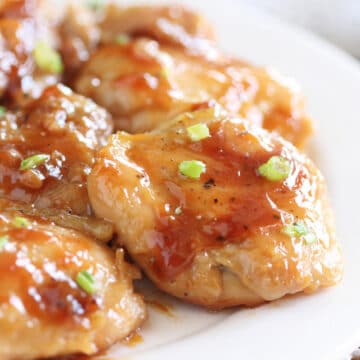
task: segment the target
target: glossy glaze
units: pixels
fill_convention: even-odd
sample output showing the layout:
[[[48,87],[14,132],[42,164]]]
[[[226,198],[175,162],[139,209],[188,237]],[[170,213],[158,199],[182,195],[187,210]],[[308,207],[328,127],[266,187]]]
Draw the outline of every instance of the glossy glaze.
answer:
[[[179,116],[172,125],[149,134],[128,135],[124,133],[114,135],[109,145],[101,151],[89,179],[89,194],[95,212],[114,222],[120,235],[120,240],[149,275],[161,288],[186,299],[215,307],[229,304],[254,303],[279,297],[285,294],[327,286],[337,282],[341,276],[341,256],[334,237],[331,217],[325,197],[325,190],[322,177],[313,164],[288,143],[277,137],[238,119],[228,118],[216,109],[209,109]],[[222,287],[213,278],[218,277],[218,272],[232,273],[240,283],[253,293],[252,300],[241,298],[223,298],[219,295],[208,298],[193,286]],[[274,155],[281,155],[291,162],[291,172],[286,180],[281,182],[272,182],[260,176],[256,169]],[[302,220],[318,240],[309,246],[300,238],[287,236],[283,232],[284,225]],[[197,180],[188,179],[179,173],[178,165],[182,160],[202,160],[206,165],[206,172]],[[212,137],[198,142],[192,142],[185,131],[186,126],[201,122],[207,123]],[[200,259],[205,282],[199,285],[194,279]],[[141,214],[141,221],[131,218]],[[177,207],[181,207],[181,214],[176,214]],[[214,276],[208,271],[218,269]]]
[[[28,359],[76,353],[92,354],[125,336],[141,323],[145,315],[143,302],[139,296],[134,294],[132,288],[132,279],[139,274],[123,260],[123,253],[119,252],[117,256],[106,247],[99,245],[92,239],[78,232],[62,228],[36,217],[25,216],[28,222],[27,226],[19,227],[15,225],[16,217],[25,217],[20,211],[8,210],[14,205],[0,199],[0,236],[7,236],[8,240],[0,251],[0,270],[2,274],[0,284],[0,359]],[[76,282],[76,275],[83,270],[89,271],[95,280],[96,292],[91,295],[85,292]]]
[[[94,53],[81,72],[73,85],[77,91],[92,98],[111,112],[119,129],[137,133],[154,129],[170,120],[173,116],[185,111],[191,111],[204,104],[218,103],[230,113],[242,116],[250,121],[267,129],[278,133],[297,146],[301,146],[311,133],[311,122],[304,112],[303,97],[297,85],[273,71],[249,65],[235,59],[227,58],[218,54],[211,60],[198,56],[191,55],[188,51],[164,45],[149,39],[136,39],[124,45],[110,44],[102,47]]]
[[[56,36],[52,25],[50,19],[46,17],[47,3],[35,0],[9,0],[1,2],[0,7],[0,96],[1,102],[13,107],[26,104],[31,100],[40,96],[44,88],[59,81],[59,76],[42,70],[37,67],[33,55],[33,51],[37,41],[45,41],[51,46],[56,47]]]
[[[95,152],[106,140],[112,129],[111,119],[106,112],[91,101],[72,93],[70,89],[59,85],[47,88],[39,100],[31,103],[21,111],[14,112],[8,111],[0,119],[0,196],[13,200],[33,203],[40,208],[53,207],[71,211],[76,214],[89,215],[90,209],[87,198],[86,179],[93,163]],[[21,161],[38,153],[50,155],[49,161],[29,170],[20,170]]]
[[[125,34],[131,37],[145,37],[153,39],[165,44],[184,49],[191,54],[200,54],[206,57],[211,57],[215,51],[215,38],[214,31],[211,24],[200,14],[182,6],[173,4],[149,6],[143,5],[127,7],[122,7],[117,4],[113,3],[105,8],[103,19],[99,22],[99,27],[101,31],[101,43],[114,43],[114,41],[119,34]]]

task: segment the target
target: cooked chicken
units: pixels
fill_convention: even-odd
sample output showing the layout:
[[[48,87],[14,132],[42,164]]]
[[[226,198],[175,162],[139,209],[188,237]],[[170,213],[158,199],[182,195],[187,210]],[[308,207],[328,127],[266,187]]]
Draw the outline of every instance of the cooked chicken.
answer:
[[[9,0],[0,2],[0,97],[10,105],[18,106],[27,104],[31,100],[40,96],[44,88],[59,81],[59,76],[63,69],[61,59],[59,55],[54,49],[57,41],[55,32],[50,20],[46,13],[48,4],[45,2],[34,0]]]
[[[333,223],[323,178],[312,162],[281,138],[243,120],[229,117],[215,107],[181,115],[171,124],[151,133],[132,135],[120,132],[113,136],[109,144],[99,152],[95,165],[88,179],[88,187],[90,200],[96,214],[114,223],[117,229],[120,244],[125,246],[133,258],[159,288],[184,300],[211,308],[220,308],[236,305],[253,305],[303,291],[308,292],[337,283],[342,275],[342,255],[334,236]]]
[[[95,151],[105,143],[112,130],[112,122],[107,112],[88,99],[75,94],[69,89],[60,85],[47,88],[40,98],[21,111],[16,112],[10,111],[5,112],[0,118],[0,197],[35,205],[36,208],[58,208],[79,215],[91,215],[86,186],[86,179],[94,161]]]
[[[89,59],[90,54],[97,46],[100,40],[100,31],[95,14],[82,4],[80,2],[76,3],[71,3],[67,9],[59,27],[59,31],[61,42],[61,51],[68,80],[70,81],[76,72],[83,63]]]
[[[121,7],[114,2],[105,8],[105,14],[103,19],[99,25],[101,32],[101,41],[104,43],[114,43],[119,36],[125,35],[133,37],[143,36],[157,40],[162,43],[181,48],[192,54],[201,54],[207,57],[211,57],[214,51],[214,46],[215,38],[213,29],[210,23],[203,17],[199,14],[181,6],[176,5],[158,6],[143,6]]]
[[[5,210],[12,206],[0,199],[0,268],[1,272],[0,287],[0,356],[1,360],[34,359],[77,353],[93,354],[126,336],[140,325],[145,316],[145,308],[142,298],[133,292],[132,280],[139,275],[138,271],[124,261],[124,255],[122,249],[115,253],[78,232],[58,227],[36,217],[25,217],[21,212]]]
[[[192,56],[182,50],[169,46],[161,45],[155,41],[147,39],[137,39],[124,44],[112,44],[104,46],[97,50],[83,68],[74,84],[76,91],[92,98],[111,112],[114,118],[116,127],[134,133],[149,131],[170,120],[173,116],[185,111],[190,111],[215,102],[219,103],[230,113],[242,116],[267,129],[278,133],[297,146],[301,146],[311,132],[311,123],[304,111],[302,95],[298,88],[285,78],[272,71],[245,64],[233,59],[218,58],[212,61],[199,56]]]

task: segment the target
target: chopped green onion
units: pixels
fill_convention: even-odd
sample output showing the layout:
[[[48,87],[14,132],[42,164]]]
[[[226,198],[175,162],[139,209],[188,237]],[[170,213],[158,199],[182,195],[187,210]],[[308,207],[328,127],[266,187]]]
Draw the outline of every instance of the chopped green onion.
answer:
[[[289,224],[284,226],[283,231],[283,233],[291,237],[303,236],[304,235],[308,234],[308,229],[305,224],[301,221],[299,221],[295,223],[290,225]]]
[[[197,124],[187,127],[187,131],[188,135],[192,141],[199,141],[204,139],[210,137],[210,132],[208,126],[205,124],[199,124],[201,123]]]
[[[180,215],[182,213],[182,209],[181,206],[178,207],[174,210],[176,211],[174,211],[176,215]]]
[[[2,106],[0,106],[0,116],[3,116],[4,115],[6,111],[6,107]]]
[[[199,179],[201,174],[205,172],[206,170],[206,166],[203,162],[196,160],[191,160],[187,161],[182,161],[179,165],[179,169],[181,174],[190,178],[195,179]]]
[[[12,222],[13,225],[18,228],[26,228],[30,226],[30,221],[24,217],[16,216]]]
[[[119,34],[116,38],[115,40],[117,44],[121,45],[125,45],[129,43],[130,39],[131,38],[127,35],[125,34]]]
[[[90,294],[90,295],[95,293],[95,283],[94,279],[90,273],[86,270],[82,270],[77,274],[76,281],[79,286],[87,293]]]
[[[315,234],[312,232],[310,232],[306,225],[301,221],[299,221],[293,224],[284,226],[283,231],[283,233],[289,236],[290,237],[303,237],[304,241],[308,244],[314,243],[313,242],[317,239]]]
[[[86,3],[89,8],[96,11],[97,10],[101,9],[104,5],[104,1],[102,0],[87,0]]]
[[[46,154],[38,154],[29,157],[21,161],[20,168],[20,170],[28,170],[33,169],[42,164],[46,162],[50,159],[50,156]]]
[[[9,240],[9,239],[8,235],[2,235],[4,236],[0,236],[0,251],[1,251]]]
[[[54,73],[55,74],[59,74],[63,72],[63,65],[61,57],[59,53],[44,42],[40,41],[36,43],[33,53],[34,58],[37,66],[42,70],[46,72]]]
[[[261,176],[271,181],[281,181],[286,179],[290,173],[291,167],[289,160],[281,156],[272,156],[267,162],[259,166],[258,171]]]

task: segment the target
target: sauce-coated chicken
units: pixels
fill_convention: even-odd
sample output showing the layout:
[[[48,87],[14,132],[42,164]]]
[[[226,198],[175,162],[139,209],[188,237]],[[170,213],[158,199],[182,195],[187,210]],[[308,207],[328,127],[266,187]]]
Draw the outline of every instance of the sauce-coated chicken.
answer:
[[[60,41],[60,48],[65,67],[66,75],[67,80],[71,81],[72,77],[76,75],[77,72],[84,62],[88,60],[91,53],[98,46],[100,39],[100,30],[98,24],[96,15],[88,8],[80,2],[70,3],[60,23],[59,29]]]
[[[86,185],[86,178],[94,161],[95,151],[105,144],[107,137],[112,133],[112,122],[108,113],[90,100],[75,94],[69,89],[61,85],[55,85],[46,89],[39,99],[31,103],[25,108],[17,112],[9,111],[0,116],[0,197],[35,205],[38,208],[56,208],[69,211],[79,215],[91,215],[88,199]],[[30,157],[40,155],[46,158],[38,163],[33,166],[23,166]]]
[[[162,43],[183,49],[192,54],[201,54],[206,57],[210,57],[217,53],[214,48],[215,40],[214,31],[211,24],[200,14],[178,5],[156,6],[143,6],[121,7],[117,4],[113,3],[106,7],[103,19],[99,24],[102,43],[114,43],[119,35],[126,35],[134,37],[145,37],[157,40]]]
[[[205,103],[217,102],[230,113],[241,116],[269,130],[276,132],[297,146],[301,146],[311,133],[312,129],[311,123],[304,111],[303,97],[296,85],[272,71],[248,65],[237,60],[218,56],[214,61],[200,56],[192,56],[187,51],[171,46],[163,45],[153,40],[141,38],[118,44],[114,43],[100,47],[85,65],[74,84],[76,91],[92,98],[112,113],[116,128],[136,133],[152,130],[170,120],[173,116],[185,111],[191,111],[200,107]]]
[[[342,256],[334,236],[332,216],[327,201],[323,178],[312,162],[302,155],[289,143],[245,121],[226,116],[215,107],[181,115],[172,124],[150,133],[132,135],[120,132],[113,136],[109,144],[99,152],[95,165],[88,179],[89,197],[95,212],[115,224],[119,235],[119,243],[125,246],[135,261],[161,289],[187,301],[213,308],[219,308],[241,304],[252,305],[302,291],[308,292],[337,283],[342,276]],[[202,140],[193,141],[200,133]]]
[[[6,101],[9,106],[23,106],[33,99],[40,96],[44,88],[59,81],[59,76],[62,70],[61,65],[61,59],[57,57],[56,53],[52,54],[58,63],[57,67],[53,68],[52,64],[41,64],[36,61],[35,50],[45,44],[47,49],[56,48],[57,38],[50,16],[46,16],[48,11],[48,5],[46,1],[28,0],[8,0],[0,2],[0,98],[2,102]],[[44,48],[38,57],[49,56],[48,52],[44,55]]]
[[[140,325],[145,317],[145,308],[141,297],[133,292],[132,280],[140,275],[138,271],[124,261],[122,249],[116,253],[78,232],[53,225],[42,218],[24,216],[20,211],[8,210],[15,205],[0,199],[0,356],[1,360],[35,359],[77,353],[93,354],[126,336]],[[90,274],[91,286],[81,276],[85,271]]]
[[[90,100],[75,94],[69,89],[60,85],[47,88],[40,98],[19,111],[6,111],[0,118],[0,197],[23,202],[21,208],[26,214],[45,216],[59,225],[76,229],[103,241],[107,241],[111,239],[113,232],[113,227],[102,220],[90,217],[91,212],[86,185],[86,179],[93,163],[96,150],[103,146],[112,130],[112,122],[106,111],[99,107]],[[44,161],[37,160],[33,165],[30,160],[33,156],[37,157],[42,156]],[[22,164],[29,165],[23,168]]]

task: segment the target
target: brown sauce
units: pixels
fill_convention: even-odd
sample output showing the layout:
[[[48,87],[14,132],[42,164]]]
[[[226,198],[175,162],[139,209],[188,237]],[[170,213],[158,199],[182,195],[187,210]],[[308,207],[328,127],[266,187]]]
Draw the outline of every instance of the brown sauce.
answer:
[[[20,284],[16,292],[17,300],[21,302],[28,314],[47,322],[54,323],[77,323],[99,309],[97,298],[87,294],[78,287],[69,273],[75,276],[80,269],[87,266],[86,243],[81,238],[77,238],[76,246],[73,244],[73,252],[68,252],[63,249],[63,241],[73,242],[73,239],[64,237],[60,240],[55,234],[50,231],[39,230],[38,222],[32,230],[31,225],[27,228],[15,228],[8,225],[12,217],[2,216],[0,220],[1,236],[8,235],[15,252],[0,252],[0,271],[10,284]],[[42,247],[47,243],[52,256],[45,259],[36,259],[31,253],[34,247]],[[12,302],[12,292],[8,289],[7,295],[1,298],[1,302]],[[82,266],[78,268],[76,262],[81,258]],[[39,284],[38,278],[43,279]]]
[[[134,331],[121,341],[121,343],[129,347],[134,347],[139,344],[143,342],[144,340],[141,334],[140,333],[140,329],[137,329]]]
[[[142,151],[139,147],[129,151],[129,156],[147,172],[151,180],[158,184],[165,184],[169,195],[166,199],[170,208],[174,209],[181,204],[182,209],[181,214],[175,216],[164,208],[159,209],[156,230],[152,236],[151,242],[155,244],[151,264],[158,277],[165,279],[172,279],[191,265],[195,255],[203,250],[220,247],[227,243],[238,243],[259,232],[261,227],[272,226],[282,227],[281,212],[281,205],[293,203],[295,207],[298,190],[308,186],[308,172],[305,167],[298,165],[299,169],[294,166],[288,182],[271,182],[259,176],[257,170],[260,165],[264,163],[272,156],[283,154],[281,143],[270,150],[258,143],[253,134],[244,131],[237,134],[240,144],[255,143],[255,152],[250,154],[239,152],[237,147],[234,151],[224,136],[225,129],[220,121],[210,125],[211,137],[198,143],[184,142],[184,152],[191,154],[191,159],[202,159],[210,164],[198,180],[181,179],[178,173],[177,162],[166,158],[161,167],[157,168],[152,164],[152,159],[143,154],[147,151],[146,137],[140,138],[144,140]],[[169,153],[178,151],[180,145],[165,141],[162,150]],[[221,189],[234,189],[232,193],[222,193]],[[222,209],[215,217],[211,211],[216,212],[218,208]],[[170,171],[173,176],[166,177]],[[278,209],[273,203],[279,204]],[[152,136],[151,141],[155,141]]]
[[[146,304],[150,306],[159,312],[171,318],[175,317],[174,312],[174,307],[170,304],[165,304],[162,302],[155,300],[149,299],[145,299]]]

